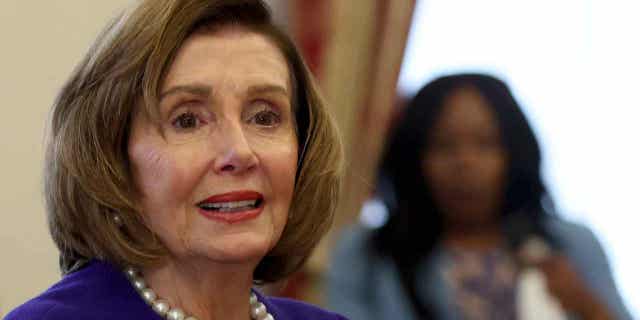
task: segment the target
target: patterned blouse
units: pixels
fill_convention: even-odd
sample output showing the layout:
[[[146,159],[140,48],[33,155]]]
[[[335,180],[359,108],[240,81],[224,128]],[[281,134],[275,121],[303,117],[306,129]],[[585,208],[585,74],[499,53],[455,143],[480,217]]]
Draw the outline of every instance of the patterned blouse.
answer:
[[[513,259],[507,250],[501,248],[489,251],[478,251],[455,249],[448,249],[448,255],[450,259],[445,267],[444,278],[453,295],[455,314],[459,315],[460,319],[486,320],[509,320],[516,319],[515,298],[515,289],[517,268]]]

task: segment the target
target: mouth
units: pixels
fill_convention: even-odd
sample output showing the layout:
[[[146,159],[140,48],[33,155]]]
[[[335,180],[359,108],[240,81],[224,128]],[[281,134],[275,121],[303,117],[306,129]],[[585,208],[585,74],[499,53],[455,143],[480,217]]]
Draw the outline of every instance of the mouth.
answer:
[[[265,203],[263,195],[257,192],[251,191],[236,191],[210,197],[202,201],[197,204],[200,213],[207,218],[228,223],[234,223],[252,219],[256,217],[261,213]]]
[[[218,212],[231,213],[244,211],[256,209],[262,205],[264,199],[260,198],[259,199],[238,201],[222,202],[205,202],[198,204],[198,207],[203,210],[211,212]]]

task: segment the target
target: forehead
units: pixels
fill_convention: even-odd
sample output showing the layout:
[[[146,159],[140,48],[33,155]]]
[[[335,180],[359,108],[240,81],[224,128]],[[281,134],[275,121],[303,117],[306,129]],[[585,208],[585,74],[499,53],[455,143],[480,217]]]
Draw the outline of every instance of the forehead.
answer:
[[[217,89],[221,87],[240,89],[247,86],[269,84],[283,87],[290,93],[290,80],[288,64],[278,47],[265,35],[239,27],[225,27],[218,30],[197,32],[188,37],[179,49],[162,85],[162,89],[177,85],[186,85],[192,83],[200,83],[210,85]]]
[[[480,91],[475,88],[469,86],[456,89],[443,99],[443,107],[436,125],[440,127],[444,127],[452,129],[458,129],[485,128],[490,130],[498,128],[496,116],[489,102]]]

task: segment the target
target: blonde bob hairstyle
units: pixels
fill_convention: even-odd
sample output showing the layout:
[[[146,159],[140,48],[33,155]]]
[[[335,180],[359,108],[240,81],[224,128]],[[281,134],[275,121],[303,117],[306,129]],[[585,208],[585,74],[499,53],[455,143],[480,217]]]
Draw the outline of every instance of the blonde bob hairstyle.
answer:
[[[120,266],[133,265],[142,267],[160,263],[168,253],[166,248],[143,222],[137,203],[140,193],[134,184],[127,148],[133,115],[138,111],[155,114],[161,84],[180,46],[193,32],[229,26],[239,27],[263,35],[276,45],[288,62],[294,91],[292,95],[299,147],[299,159],[293,199],[284,232],[276,245],[261,261],[254,272],[255,282],[270,282],[279,280],[300,268],[331,224],[341,184],[342,150],[335,123],[327,111],[314,85],[309,72],[291,40],[273,24],[267,7],[258,0],[142,0],[110,24],[98,39],[62,89],[53,106],[48,132],[45,165],[45,186],[46,207],[50,232],[61,254],[62,273],[71,272],[79,262],[94,258],[108,261]]]

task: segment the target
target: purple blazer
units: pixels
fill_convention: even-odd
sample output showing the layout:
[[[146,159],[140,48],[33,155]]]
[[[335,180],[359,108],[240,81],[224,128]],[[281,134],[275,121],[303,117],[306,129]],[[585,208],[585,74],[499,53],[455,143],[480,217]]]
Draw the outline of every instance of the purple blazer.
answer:
[[[40,295],[18,307],[7,315],[3,320],[110,320],[115,319],[162,320],[142,299],[129,282],[125,275],[115,267],[105,262],[94,260],[83,268],[66,276],[60,281]],[[308,304],[290,299],[267,297],[255,292],[259,299],[276,320],[347,320],[343,316],[329,312]]]

